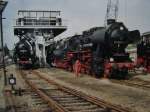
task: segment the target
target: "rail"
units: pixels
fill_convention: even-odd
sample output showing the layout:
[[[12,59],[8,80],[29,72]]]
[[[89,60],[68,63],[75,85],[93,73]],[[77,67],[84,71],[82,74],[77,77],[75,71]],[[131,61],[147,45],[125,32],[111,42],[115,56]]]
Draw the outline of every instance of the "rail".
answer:
[[[113,82],[119,84],[121,84],[132,87],[144,89],[145,90],[146,89],[150,89],[150,81],[144,81],[144,80],[137,78],[135,78],[131,80],[110,80]]]
[[[11,91],[5,91],[6,103],[7,101],[6,106],[6,112],[17,112],[14,98],[13,97]]]
[[[44,101],[48,103],[48,104],[51,109],[56,111],[57,112],[69,112],[67,110],[63,109],[63,107],[56,102],[54,101],[49,97],[42,92],[35,84],[30,81],[25,77],[25,73],[21,71],[21,74],[26,83],[40,96]]]
[[[42,97],[47,102],[49,102],[50,106],[52,106],[54,110],[61,112],[67,112],[74,111],[76,112],[80,110],[75,107],[78,105],[76,104],[78,104],[80,109],[81,109],[80,112],[89,110],[88,111],[88,112],[92,111],[93,112],[97,112],[97,109],[99,112],[101,108],[101,111],[105,111],[122,112],[130,112],[129,109],[125,109],[120,106],[116,105],[113,105],[100,99],[96,98],[73,89],[66,87],[63,86],[59,84],[54,81],[49,79],[46,77],[42,75],[38,72],[34,71],[32,71],[32,75],[33,75],[39,78],[38,80],[34,77],[37,81],[42,80],[46,82],[52,86],[56,86],[55,89],[48,90],[51,92],[46,92],[43,90],[39,89],[35,82],[34,84],[33,78],[31,82],[30,80],[31,78],[28,79],[25,74],[23,76],[26,81],[30,87]],[[74,102],[73,104],[73,99],[76,100],[74,99],[78,100],[78,103],[76,101],[76,103]],[[87,106],[84,105],[88,103],[88,106],[86,105]],[[68,100],[70,97],[71,99],[69,101]],[[94,108],[93,109],[93,110],[90,109]],[[63,94],[62,96],[60,95]],[[85,108],[86,110],[83,109]],[[70,109],[72,110],[68,110],[69,109]],[[65,105],[64,103],[65,101]],[[69,103],[67,103],[68,101]],[[82,107],[82,109],[80,108]],[[58,93],[60,94],[57,94]],[[70,106],[72,107],[69,107]]]

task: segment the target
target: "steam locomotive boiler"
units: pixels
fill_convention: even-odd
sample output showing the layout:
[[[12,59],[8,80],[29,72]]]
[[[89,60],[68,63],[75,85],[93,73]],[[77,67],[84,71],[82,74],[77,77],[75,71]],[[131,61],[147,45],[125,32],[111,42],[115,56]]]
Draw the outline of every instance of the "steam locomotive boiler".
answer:
[[[128,70],[132,68],[134,64],[133,63],[129,57],[129,55],[125,50],[128,45],[129,44],[133,43],[140,39],[140,34],[138,30],[132,31],[128,31],[128,30],[122,22],[112,22],[114,23],[110,23],[107,27],[99,27],[93,28],[88,31],[84,31],[82,35],[77,35],[70,37],[65,40],[61,40],[59,44],[57,44],[57,49],[53,50],[54,60],[54,65],[57,67],[67,69],[72,71],[75,66],[76,68],[75,63],[77,60],[81,62],[81,68],[80,72],[97,75],[95,76],[98,77],[102,77],[102,76],[121,79],[125,78],[128,73]]]
[[[150,73],[150,39],[149,34],[143,34],[142,39],[139,43],[138,45],[137,43],[137,66],[140,67],[144,67],[145,68],[145,72],[146,72]]]

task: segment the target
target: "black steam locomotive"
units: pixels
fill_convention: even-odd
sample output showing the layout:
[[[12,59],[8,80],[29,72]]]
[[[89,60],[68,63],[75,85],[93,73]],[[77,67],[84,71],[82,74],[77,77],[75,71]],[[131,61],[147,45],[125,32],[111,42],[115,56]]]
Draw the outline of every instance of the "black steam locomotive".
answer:
[[[74,66],[76,61],[80,61],[81,65],[80,72],[97,75],[95,76],[97,77],[102,77],[102,76],[121,79],[125,78],[128,73],[128,70],[133,68],[133,63],[129,57],[129,55],[125,50],[128,45],[129,44],[133,43],[140,39],[140,34],[138,30],[132,31],[128,31],[128,30],[122,22],[117,22],[113,21],[106,27],[96,27],[82,33],[82,35],[76,35],[60,41],[56,43],[56,49],[51,52],[51,56],[54,58],[51,58],[50,64],[54,66],[72,71],[76,66]]]
[[[150,73],[150,39],[149,35],[144,35],[143,34],[142,39],[138,45],[137,43],[137,66],[140,67],[144,67],[145,68],[145,72],[146,72]]]
[[[21,66],[26,68],[35,67],[35,64],[36,66],[38,62],[37,62],[38,60],[35,53],[35,44],[33,40],[27,36],[21,36],[19,42],[15,45],[14,54],[14,59],[15,63],[19,65],[21,68]]]

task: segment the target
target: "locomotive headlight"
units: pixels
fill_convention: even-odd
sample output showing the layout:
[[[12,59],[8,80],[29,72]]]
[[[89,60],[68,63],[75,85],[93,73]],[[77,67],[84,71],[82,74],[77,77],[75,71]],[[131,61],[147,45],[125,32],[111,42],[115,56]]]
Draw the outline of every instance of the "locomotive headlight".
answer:
[[[124,29],[121,25],[120,30],[124,30]]]
[[[110,62],[113,62],[115,60],[112,58],[110,58]]]
[[[31,63],[32,62],[30,57],[29,59],[29,63]]]

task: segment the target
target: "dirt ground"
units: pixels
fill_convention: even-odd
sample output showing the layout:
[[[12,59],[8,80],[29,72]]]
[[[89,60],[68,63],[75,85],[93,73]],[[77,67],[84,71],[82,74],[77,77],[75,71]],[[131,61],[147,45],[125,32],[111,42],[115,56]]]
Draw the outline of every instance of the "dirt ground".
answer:
[[[35,97],[34,91],[33,93],[31,93],[31,89],[26,85],[20,74],[15,65],[14,65],[7,67],[7,78],[9,78],[12,73],[15,78],[16,76],[16,85],[14,86],[15,90],[18,90],[20,88],[24,90],[24,91],[21,96],[13,94],[13,99],[16,99],[13,102],[14,104],[19,110],[16,111],[20,112],[24,110],[24,112],[33,112],[31,111],[41,112],[43,111],[41,107],[42,106],[44,105],[38,104],[43,101],[39,99],[37,100],[39,101],[35,101],[38,99],[36,98]],[[11,90],[11,86],[9,84],[3,89],[1,89],[1,86],[0,87],[0,112],[5,112],[4,110],[6,107],[8,102],[5,100],[5,96],[3,95],[3,91],[6,90]],[[2,79],[4,78],[0,78],[0,82],[0,86],[5,84],[1,84],[2,83],[1,79]],[[3,111],[1,111],[1,109],[3,106]],[[1,70],[0,72],[1,74]]]
[[[49,68],[45,68],[43,69],[39,69],[39,71],[43,72],[43,75],[55,80],[60,83],[66,86],[74,88],[78,90],[99,98],[109,102],[113,104],[119,105],[133,109],[133,111],[142,112],[150,112],[150,90],[145,90],[127,86],[114,83],[107,79],[96,79],[92,77],[85,75],[80,76],[82,77],[75,77],[74,73],[72,73],[59,69]],[[137,76],[135,77],[139,77],[142,79],[150,80],[150,75],[140,75],[142,76]]]
[[[4,85],[4,78],[3,71],[4,70],[0,69],[0,112],[4,112],[5,106],[5,100],[3,95]]]
[[[126,85],[121,85],[114,83],[107,79],[97,79],[87,75],[83,75],[80,77],[75,77],[74,73],[68,72],[60,69],[48,68],[39,68],[41,69],[36,69],[37,71],[41,71],[43,75],[44,75],[64,85],[78,90],[90,95],[95,96],[99,98],[109,102],[113,104],[119,105],[133,109],[133,111],[142,112],[150,112],[150,90],[145,90],[132,87],[124,86]],[[36,104],[33,97],[27,94],[28,95],[20,96],[22,97],[17,96],[15,100],[16,103],[20,105],[25,105],[26,108],[31,108],[38,107],[38,104]],[[9,66],[8,69],[7,75],[8,77],[11,73],[12,74],[16,77],[17,77],[17,84],[15,87],[16,89],[20,88],[25,89],[23,88],[27,88],[24,82],[24,80],[22,80],[20,75],[16,69],[16,67],[14,66]],[[3,83],[3,74],[2,77],[0,79],[0,109],[3,108],[4,108],[5,104],[3,93],[3,87],[1,83]],[[148,80],[150,81],[150,75],[140,75],[134,77],[140,77],[141,79]],[[2,71],[0,71],[0,76],[2,73]]]

